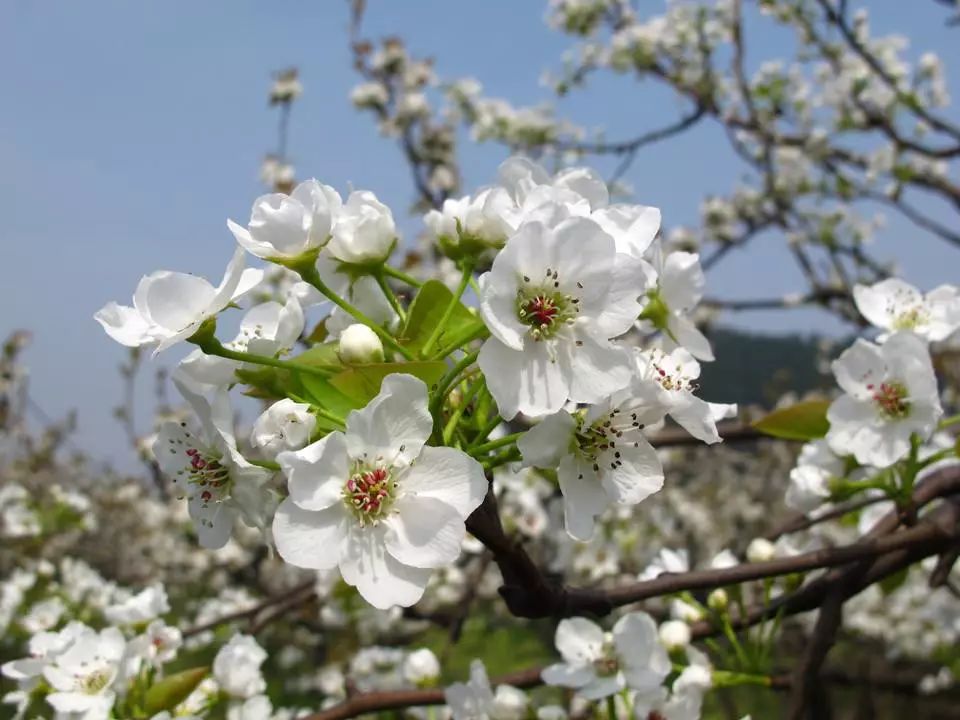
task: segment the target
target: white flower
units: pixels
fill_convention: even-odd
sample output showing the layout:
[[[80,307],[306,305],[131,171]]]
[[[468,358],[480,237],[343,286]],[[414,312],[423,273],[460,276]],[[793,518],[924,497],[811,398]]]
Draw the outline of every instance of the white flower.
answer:
[[[51,597],[36,603],[20,618],[20,624],[28,633],[32,634],[48,630],[57,624],[67,608],[59,597]]]
[[[116,694],[113,686],[119,672],[126,645],[123,635],[117,628],[109,627],[98,633],[90,628],[83,628],[66,648],[52,659],[51,663],[44,667],[43,674],[53,691],[45,700],[59,713],[76,713],[86,720],[105,720],[109,717]]]
[[[433,429],[426,386],[417,378],[396,373],[384,379],[380,392],[363,410],[352,411],[347,418],[345,433],[335,432],[297,452],[281,453],[277,458],[287,478],[290,495],[278,508],[272,528],[278,552],[291,565],[323,571],[338,566],[345,582],[356,587],[366,600],[378,608],[411,605],[420,599],[433,568],[449,565],[457,558],[465,533],[464,520],[481,502],[488,488],[481,465],[464,453],[453,448],[424,446]]]
[[[669,355],[656,348],[644,352],[638,351],[636,355],[641,380],[653,385],[657,395],[656,403],[666,408],[669,415],[690,434],[705,443],[712,444],[722,441],[716,429],[716,419],[736,413],[736,405],[730,405],[709,403],[695,396],[694,392],[697,388],[696,380],[700,373],[700,365],[685,348],[676,348]]]
[[[712,685],[712,670],[708,660],[704,654],[692,647],[687,647],[688,665],[674,682],[669,692],[664,686],[638,692],[634,698],[634,715],[637,719],[656,718],[664,720],[700,720],[703,695]]]
[[[615,241],[618,252],[627,254],[637,258],[642,258],[654,241],[659,230],[661,221],[661,214],[659,208],[628,204],[615,204],[594,212],[589,216],[600,225]]]
[[[683,573],[689,571],[690,567],[688,551],[684,549],[676,550],[665,547],[660,549],[644,570],[639,574],[638,579],[642,581],[652,580],[665,573]]]
[[[839,454],[853,454],[861,464],[885,468],[906,455],[910,447],[910,436],[916,432],[924,441],[931,435],[942,412],[938,396],[936,380],[928,351],[924,343],[912,333],[900,332],[893,335],[881,346],[859,339],[832,364],[833,372],[844,394],[831,403],[827,416],[831,426],[826,437],[831,448]]]
[[[346,363],[375,363],[384,361],[384,352],[382,342],[377,334],[368,326],[358,323],[354,323],[345,328],[340,334],[338,351],[340,359]]]
[[[158,271],[141,279],[135,291],[132,307],[109,303],[96,313],[95,318],[112,338],[123,345],[134,347],[158,343],[155,354],[193,335],[204,321],[215,316],[230,304],[255,287],[262,279],[263,271],[258,269],[244,269],[244,254],[242,248],[237,248],[220,285],[215,288],[206,279],[190,274],[168,271]]]
[[[427,648],[421,648],[410,653],[405,659],[403,665],[403,676],[409,683],[420,686],[432,684],[439,678],[440,672],[439,662],[435,654]]]
[[[523,720],[528,716],[529,698],[525,692],[509,685],[499,685],[495,691],[492,715],[493,720]]]
[[[227,720],[271,720],[273,710],[271,702],[267,696],[261,694],[246,699],[242,702],[236,702],[231,704],[227,711]]]
[[[290,195],[275,193],[260,196],[254,203],[247,229],[229,219],[227,224],[240,246],[255,256],[266,259],[292,259],[327,242],[336,217],[342,205],[341,197],[333,188],[312,179],[298,185]]]
[[[164,586],[160,583],[156,583],[146,588],[139,593],[117,604],[109,606],[104,609],[104,617],[111,625],[131,625],[150,621],[170,611],[170,607]]]
[[[480,311],[492,335],[482,346],[478,361],[504,420],[522,412],[529,415],[541,415],[558,411],[568,399],[578,402],[595,402],[628,384],[631,374],[626,351],[608,341],[628,331],[639,313],[638,295],[642,294],[643,280],[638,261],[616,252],[614,242],[595,222],[582,218],[569,218],[552,227],[535,220],[523,225],[494,260],[492,269],[481,278]]]
[[[960,291],[953,285],[941,285],[924,296],[914,287],[896,278],[889,278],[871,286],[855,285],[853,293],[857,308],[868,321],[885,332],[879,338],[883,342],[892,332],[909,331],[928,341],[941,341],[945,339],[960,327]]]
[[[264,485],[273,473],[247,461],[238,450],[233,432],[233,418],[226,390],[221,388],[216,391],[212,405],[182,379],[175,377],[173,382],[191,406],[199,421],[199,430],[186,422],[168,422],[161,426],[152,450],[162,471],[168,475],[180,491],[187,496],[190,516],[194,520],[201,546],[213,549],[220,548],[229,540],[235,520],[240,513],[251,526],[262,527],[268,502]]]
[[[844,461],[831,450],[827,441],[821,439],[805,444],[801,449],[796,466],[789,473],[790,484],[787,490],[785,501],[788,507],[803,513],[809,513],[821,506],[830,496],[830,480],[844,475]]]
[[[667,345],[675,344],[688,350],[696,359],[712,362],[714,356],[709,342],[690,319],[689,314],[702,298],[705,279],[697,254],[685,252],[673,252],[664,257],[658,242],[653,250],[653,271],[656,276],[656,286],[647,291],[647,300],[641,318],[665,334]]]
[[[444,691],[445,700],[455,720],[486,720],[492,717],[494,697],[484,665],[481,660],[473,660],[470,667],[470,678],[467,683],[454,683]]]
[[[574,688],[579,695],[588,700],[596,700],[613,695],[628,687],[635,690],[648,690],[659,686],[672,668],[667,653],[658,640],[656,624],[648,614],[635,612],[623,616],[614,626],[612,633],[604,633],[600,627],[585,618],[564,619],[558,625],[555,638],[556,646],[565,661],[545,668],[541,676],[547,684]]]
[[[260,415],[254,423],[251,434],[251,444],[263,451],[268,459],[272,459],[280,452],[287,450],[297,450],[303,448],[309,441],[316,424],[316,417],[309,412],[310,405],[306,403],[298,403],[288,398],[276,402]]]
[[[517,443],[525,466],[558,468],[558,480],[563,497],[566,530],[575,539],[587,541],[592,537],[596,518],[612,503],[634,506],[662,488],[664,477],[662,467],[656,452],[642,433],[643,426],[662,419],[664,410],[650,401],[649,388],[635,386],[621,391],[604,401],[574,415],[562,411],[547,417],[528,431]]]
[[[239,332],[233,340],[223,343],[226,348],[270,357],[287,352],[294,347],[304,328],[304,315],[298,299],[292,293],[283,305],[274,301],[257,304],[248,310],[241,321]],[[234,371],[250,365],[220,356],[208,355],[196,348],[178,365],[178,372],[199,384],[217,386],[227,385],[238,381]]]
[[[220,648],[214,660],[212,669],[213,677],[225,693],[233,698],[244,699],[250,698],[263,692],[266,686],[260,667],[267,657],[267,653],[252,636],[239,634],[233,636],[227,644]]]
[[[502,247],[515,229],[517,208],[509,194],[502,188],[492,188],[481,191],[475,195],[456,199],[445,199],[441,210],[431,209],[424,217],[424,222],[431,234],[431,238],[449,257],[458,258],[464,255],[489,253]]]
[[[349,197],[338,216],[332,230],[332,237],[327,247],[332,256],[341,262],[360,265],[374,264],[382,262],[387,258],[396,243],[397,235],[393,217],[389,208],[380,202],[371,191],[354,191]]]

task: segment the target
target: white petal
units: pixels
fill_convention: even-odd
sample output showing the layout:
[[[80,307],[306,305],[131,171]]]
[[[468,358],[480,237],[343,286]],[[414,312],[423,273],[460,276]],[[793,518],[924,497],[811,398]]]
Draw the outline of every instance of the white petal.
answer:
[[[661,296],[668,307],[672,311],[682,311],[692,309],[701,299],[705,283],[705,278],[697,254],[685,252],[672,252],[666,257],[659,280]]]
[[[216,291],[208,281],[200,277],[184,273],[165,271],[159,271],[141,279],[135,292],[134,303],[138,312],[146,321],[155,325],[157,330],[167,334],[176,333],[190,326],[202,317],[214,298]]]
[[[185,376],[195,383],[216,386],[222,386],[237,382],[236,370],[242,367],[241,363],[226,358],[204,354],[202,350],[197,349],[193,351],[178,365],[177,372]]]
[[[594,403],[626,387],[630,381],[633,369],[632,357],[628,350],[606,341],[598,341],[588,335],[581,335],[580,345],[569,343],[562,346],[559,353],[559,363],[569,382],[569,399],[583,403]]]
[[[693,356],[700,360],[709,362],[715,360],[709,341],[688,317],[681,315],[671,315],[668,320],[668,330],[677,344],[688,350]]]
[[[603,486],[608,496],[620,504],[631,505],[641,502],[662,488],[664,479],[663,470],[656,451],[647,441],[641,439],[636,442],[636,447],[629,443],[618,443],[616,451],[610,450],[603,452],[598,460]],[[619,458],[614,454],[619,452]]]
[[[555,635],[555,645],[566,662],[570,664],[588,664],[601,657],[604,643],[604,632],[597,624],[585,618],[575,617],[562,620],[557,627]]]
[[[522,453],[524,467],[556,468],[567,453],[576,427],[576,420],[567,412],[562,410],[554,414],[547,416],[524,434],[517,442],[517,447]]]
[[[479,506],[487,492],[488,484],[481,465],[475,460],[464,453],[454,448],[425,446],[409,470],[403,475],[400,481],[403,491],[427,498],[433,498],[454,508],[463,520]]]
[[[376,608],[385,609],[397,605],[404,607],[412,606],[421,598],[432,571],[428,569],[415,568],[402,564],[387,553],[384,544],[385,527],[381,525],[362,528],[352,526],[341,544],[339,565],[344,581],[356,587],[363,598]]]
[[[589,201],[592,211],[607,207],[609,200],[609,193],[606,183],[594,170],[584,167],[568,168],[559,172],[554,179],[554,186],[569,188]]]
[[[571,455],[567,455],[561,461],[558,471],[559,485],[564,498],[564,513],[566,530],[575,540],[588,541],[593,535],[596,518],[605,511],[609,503],[607,495],[603,490],[598,474],[587,461],[578,459]]]
[[[583,686],[595,679],[596,673],[590,665],[574,665],[563,663],[557,663],[542,669],[541,678],[546,684],[563,687],[578,688]]]
[[[188,501],[189,514],[194,521],[200,545],[208,549],[218,549],[224,546],[230,538],[237,515],[237,510],[225,503],[217,500],[205,501],[202,493],[196,493]]]
[[[346,438],[348,451],[352,459],[366,458],[370,463],[380,458],[388,464],[408,463],[419,455],[421,449],[432,432],[433,421],[428,408],[428,393],[426,385],[416,377],[404,374],[391,374],[383,380],[379,394],[363,409],[351,411],[346,420]]]
[[[296,452],[281,452],[276,458],[287,478],[290,499],[304,510],[318,511],[341,502],[343,489],[351,471],[345,435],[340,432],[334,432]]]
[[[465,535],[464,521],[458,512],[448,504],[434,498],[405,495],[397,500],[384,524],[387,529],[383,539],[388,553],[403,564],[420,568],[436,568],[451,564],[460,556],[461,545]]]
[[[845,392],[860,399],[866,399],[873,396],[872,390],[869,385],[878,384],[884,380],[886,375],[886,364],[879,346],[862,339],[858,338],[853,345],[846,349],[831,366],[838,383]]]
[[[617,337],[628,331],[636,321],[642,308],[638,298],[644,294],[646,287],[645,275],[643,269],[644,262],[619,252],[615,257],[615,263],[612,273],[612,278],[608,284],[608,295],[601,313],[591,319],[588,327],[595,336],[604,340]]]
[[[614,643],[621,661],[621,669],[629,686],[633,689],[642,691],[652,689],[660,685],[671,669],[671,662],[665,650],[658,640],[657,626],[651,617],[645,613],[633,612],[622,617],[613,628]]]
[[[110,302],[98,311],[94,317],[101,325],[111,338],[123,345],[130,347],[137,347],[155,341],[152,332],[152,325],[133,307],[119,305],[115,302]]]
[[[676,395],[680,395],[672,406],[669,412],[672,418],[693,436],[708,444],[719,443],[721,439],[717,430],[711,405],[688,391],[676,391]]]
[[[278,507],[273,522],[272,533],[279,555],[287,562],[298,567],[319,570],[326,570],[335,567],[339,563],[342,542],[346,535],[347,516],[346,511],[340,504],[315,512],[301,509],[288,497]]]

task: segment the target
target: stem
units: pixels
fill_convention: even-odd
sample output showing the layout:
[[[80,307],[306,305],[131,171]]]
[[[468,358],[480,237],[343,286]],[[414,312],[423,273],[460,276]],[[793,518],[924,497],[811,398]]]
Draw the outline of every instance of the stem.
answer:
[[[482,464],[485,470],[492,470],[502,465],[521,459],[521,456],[515,447],[511,447],[503,452],[486,460]]]
[[[476,443],[485,440],[493,430],[501,424],[502,420],[498,414],[494,414],[487,423],[487,424],[482,427],[475,437],[473,442]]]
[[[454,352],[475,339],[484,338],[489,336],[489,331],[485,325],[481,326],[471,331],[462,337],[456,337],[450,342],[450,346],[439,355],[436,359],[443,359]]]
[[[608,720],[618,720],[616,708],[615,695],[609,695],[606,699],[606,704],[607,710]]]
[[[471,403],[481,388],[485,386],[485,381],[482,377],[471,385],[467,392],[463,396],[458,407],[452,415],[443,431],[443,438],[445,446],[450,444],[455,430],[466,409]]]
[[[394,312],[399,316],[401,323],[405,323],[406,317],[405,313],[398,299],[386,281],[384,272],[380,269],[374,273],[374,278]]]
[[[519,432],[510,434],[492,441],[468,448],[469,454],[474,455],[482,453],[509,445],[513,445],[519,438],[525,434],[524,432]]]
[[[440,415],[444,401],[451,387],[458,379],[462,372],[475,362],[478,352],[474,352],[465,356],[438,382],[435,394],[430,403],[429,409],[434,420],[434,426],[433,437],[437,442],[441,442],[443,438],[443,432]]]
[[[275,471],[282,470],[278,463],[266,460],[261,460],[251,459],[247,458],[248,462],[254,465],[267,469]]]
[[[413,287],[418,288],[422,287],[423,283],[415,278],[400,270],[385,264],[382,267],[384,274],[407,284]]]
[[[462,269],[462,274],[460,282],[442,316],[425,344],[421,350],[420,354],[423,359],[429,357],[456,308],[460,303],[460,299],[465,291],[470,279],[472,278],[472,264],[464,262]]]
[[[331,422],[341,427],[345,427],[345,420],[342,418],[320,407],[314,406],[312,409],[318,418],[322,418]]]
[[[336,366],[324,365],[308,365],[293,361],[282,360],[256,354],[233,350],[222,345],[215,337],[196,343],[205,354],[223,357],[236,361],[298,371],[328,377],[332,372],[342,369]]]
[[[413,354],[407,349],[398,344],[391,334],[364,314],[358,309],[331,290],[324,282],[313,264],[304,264],[295,268],[304,280],[314,287],[335,304],[355,319],[371,328],[381,339],[385,345],[408,360],[413,360]]]

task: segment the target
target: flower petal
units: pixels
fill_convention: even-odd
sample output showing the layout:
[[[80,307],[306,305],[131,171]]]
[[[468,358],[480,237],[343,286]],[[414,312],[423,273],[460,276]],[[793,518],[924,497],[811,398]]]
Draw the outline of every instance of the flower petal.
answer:
[[[303,510],[319,511],[341,502],[343,489],[350,473],[350,460],[348,456],[346,438],[342,432],[334,432],[296,452],[285,451],[278,454],[277,460],[287,479],[290,499]]]
[[[386,529],[384,541],[387,552],[403,564],[419,568],[435,568],[453,563],[460,554],[462,542],[465,536],[464,520],[453,507],[435,498],[406,495],[397,500],[390,515],[384,522]]]
[[[567,453],[576,427],[576,420],[567,412],[562,410],[546,417],[527,431],[517,442],[517,446],[521,453],[525,467],[538,467],[548,469],[556,468]]]
[[[346,439],[348,452],[351,458],[375,462],[379,459],[391,465],[398,463],[408,464],[420,454],[421,449],[432,432],[433,420],[428,408],[428,394],[426,385],[418,378],[405,374],[392,374],[383,379],[379,393],[364,409],[351,411],[346,420]]]
[[[378,609],[386,609],[396,605],[408,608],[421,598],[432,571],[404,565],[387,553],[384,543],[385,526],[367,526],[363,528],[352,526],[341,543],[339,565],[344,581],[355,587],[365,600]]]
[[[278,553],[287,562],[298,567],[319,570],[326,570],[335,567],[340,560],[341,544],[347,533],[347,525],[348,517],[342,505],[338,504],[317,512],[303,510],[294,503],[292,499],[287,498],[278,507],[273,521],[272,532]]]
[[[487,492],[488,484],[481,465],[463,452],[453,448],[428,446],[423,448],[418,458],[408,471],[401,477],[401,486],[404,491],[426,498],[430,498],[443,502],[456,510],[462,520],[479,506]]]

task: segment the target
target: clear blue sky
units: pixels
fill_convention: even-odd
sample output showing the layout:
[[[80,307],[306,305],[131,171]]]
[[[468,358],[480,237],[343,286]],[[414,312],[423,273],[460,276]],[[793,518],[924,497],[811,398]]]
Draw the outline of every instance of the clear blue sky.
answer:
[[[346,98],[355,81],[346,42],[347,6],[340,0],[257,2],[250,0],[207,0],[200,2],[60,1],[9,0],[0,5],[0,336],[24,326],[36,335],[29,356],[33,395],[45,412],[58,417],[73,407],[80,412],[79,445],[128,467],[131,459],[110,412],[121,391],[115,368],[125,354],[93,322],[92,313],[109,299],[127,302],[140,276],[160,268],[197,272],[217,282],[234,244],[224,219],[245,220],[252,199],[262,191],[256,178],[261,157],[274,143],[276,117],[264,103],[272,69],[299,65],[306,93],[294,110],[290,148],[301,177],[314,176],[343,190],[349,184],[373,190],[401,216],[413,197],[407,169],[393,143],[378,136],[371,120],[354,112]],[[365,29],[370,38],[399,33],[416,53],[435,56],[441,77],[476,76],[490,94],[523,103],[547,97],[538,82],[542,70],[556,67],[570,41],[543,24],[545,3],[534,0],[370,0]],[[669,225],[693,221],[703,194],[729,190],[738,173],[719,131],[706,128],[682,142],[649,149],[628,176],[639,202],[660,206]],[[678,107],[668,94],[625,80],[608,80],[561,104],[561,113],[589,127],[606,127],[611,137],[627,136],[668,121]],[[732,259],[709,278],[711,296],[756,298],[803,288],[795,272],[783,265],[779,242]],[[876,30],[909,34],[915,50],[933,49],[949,63],[956,57],[960,30],[944,28],[945,11],[931,0],[873,3]],[[900,223],[891,224],[878,245],[883,253],[903,255],[904,276],[923,286],[956,279],[956,252]],[[463,156],[467,187],[490,182],[504,151],[486,144],[464,149]],[[737,319],[763,329],[836,330],[821,315],[804,312],[786,321],[765,315]],[[754,36],[756,56],[776,53],[777,35]],[[953,97],[960,98],[957,77],[949,77]],[[405,217],[403,227],[412,235],[418,223]],[[657,12],[662,2],[643,2],[642,7]]]

